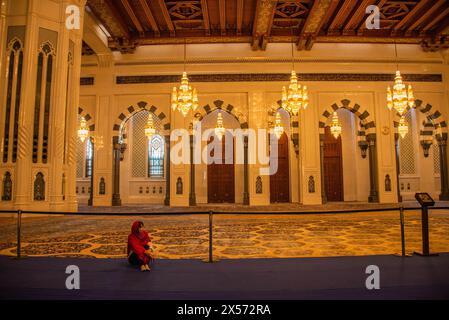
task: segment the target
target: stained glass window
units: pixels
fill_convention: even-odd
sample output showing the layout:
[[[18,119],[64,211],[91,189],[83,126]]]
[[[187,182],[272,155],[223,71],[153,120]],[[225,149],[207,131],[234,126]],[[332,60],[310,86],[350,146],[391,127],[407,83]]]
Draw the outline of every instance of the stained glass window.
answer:
[[[92,175],[93,151],[93,147],[91,142],[90,139],[87,139],[86,142],[86,155],[85,160],[86,158],[85,169],[85,176],[86,178],[90,178]]]
[[[148,177],[153,178],[164,178],[164,142],[163,138],[159,135],[155,135],[149,142],[148,151],[149,149],[148,156]]]

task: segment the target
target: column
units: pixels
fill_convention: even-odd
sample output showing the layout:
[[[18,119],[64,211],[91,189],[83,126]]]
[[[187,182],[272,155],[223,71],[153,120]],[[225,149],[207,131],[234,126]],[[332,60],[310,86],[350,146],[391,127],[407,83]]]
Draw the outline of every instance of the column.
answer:
[[[119,141],[119,137],[114,135],[113,140],[113,187],[112,206],[121,206],[120,189],[120,171],[121,151],[121,144]]]
[[[376,138],[375,134],[367,134],[367,140],[369,148],[369,160],[370,182],[370,194],[368,198],[369,202],[379,202],[378,189],[377,157],[376,142]]]
[[[165,205],[168,206],[170,205],[170,178],[171,172],[170,167],[170,135],[166,135],[168,136],[165,136],[166,156],[166,192],[164,202]]]
[[[189,205],[192,206],[196,206],[195,182],[195,174],[194,153],[194,136],[190,134],[190,164],[191,168],[190,173],[190,186],[189,201]]]
[[[88,206],[93,206],[94,200],[94,187],[95,159],[95,142],[93,137],[88,138],[90,139],[92,146],[92,157],[91,168],[90,187],[90,195],[88,201]]]
[[[441,193],[438,200],[445,201],[449,200],[449,191],[448,180],[449,174],[448,176],[447,153],[447,140],[442,139],[438,139],[438,143],[440,155],[440,167],[441,189]]]
[[[399,135],[397,134],[395,134],[395,148],[396,166],[396,173],[397,187],[398,201],[401,202],[403,201],[400,192],[400,183],[399,179],[400,173],[400,166],[399,147]]]
[[[321,175],[321,192],[322,202],[323,204],[327,203],[327,198],[325,188],[324,168],[324,143],[323,139],[325,138],[321,135],[320,136],[320,155]]]
[[[246,134],[244,137],[244,184],[243,203],[245,205],[249,205],[249,174],[248,169],[249,171],[248,158],[248,137]]]

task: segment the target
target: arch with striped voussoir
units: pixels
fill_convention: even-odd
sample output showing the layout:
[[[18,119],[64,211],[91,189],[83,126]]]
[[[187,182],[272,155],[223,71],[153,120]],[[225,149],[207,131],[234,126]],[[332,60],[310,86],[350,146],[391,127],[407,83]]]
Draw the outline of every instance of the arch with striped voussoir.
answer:
[[[195,111],[194,117],[197,121],[201,121],[204,117],[213,112],[217,110],[221,110],[226,112],[234,117],[239,123],[242,129],[248,129],[248,123],[246,118],[244,114],[237,112],[235,107],[230,104],[225,105],[224,101],[220,100],[216,100],[213,102],[214,106],[208,104],[199,109]]]
[[[418,110],[425,115],[426,119],[422,124],[420,128],[420,144],[424,146],[425,145],[431,144],[434,136],[438,140],[447,141],[448,137],[448,132],[447,123],[444,117],[439,110],[434,109],[432,105],[423,103],[422,100],[416,100],[414,109]],[[396,113],[394,120],[394,128],[395,138],[398,139],[399,138],[398,129],[400,117],[400,113]],[[408,106],[406,113],[410,108]]]
[[[299,154],[299,122],[297,116],[295,119],[295,116],[290,112],[286,110],[290,117],[290,123],[291,133],[290,138],[294,146],[294,149],[297,155]],[[268,128],[273,128],[275,124],[275,118],[278,111],[278,110],[283,109],[282,106],[282,101],[280,100],[278,101],[277,102],[278,106],[277,108],[272,106],[272,107],[268,109]]]
[[[324,137],[326,124],[329,118],[331,118],[334,112],[341,108],[343,108],[351,112],[357,116],[360,120],[360,124],[358,132],[359,145],[365,144],[367,136],[375,135],[376,128],[375,123],[370,114],[367,110],[362,109],[360,105],[356,103],[351,106],[351,100],[345,99],[341,101],[340,107],[336,102],[329,108],[324,111],[320,117],[319,128],[320,138],[323,139]]]
[[[422,124],[420,131],[420,144],[423,149],[425,157],[428,157],[430,147],[433,143],[433,137],[435,137],[439,145],[439,155],[440,159],[444,159],[440,163],[440,170],[441,192],[439,198],[441,200],[449,201],[449,184],[448,186],[449,176],[446,159],[447,159],[447,148],[448,132],[447,123],[444,117],[439,110],[433,108],[433,107],[430,103],[424,104],[422,100],[415,100],[415,109],[418,110],[425,115],[426,119]],[[398,139],[398,132],[397,132],[400,116],[399,114],[395,114],[394,126],[395,128],[395,138]]]
[[[90,132],[95,132],[95,124],[93,123],[93,119],[91,115],[84,110],[83,108],[79,107],[78,112],[78,114],[79,116],[84,118],[85,119]]]
[[[159,112],[158,108],[154,105],[150,106],[147,102],[143,101],[139,101],[136,105],[131,105],[118,116],[114,124],[113,128],[114,136],[118,136],[120,141],[124,141],[124,137],[123,137],[126,125],[133,115],[140,112],[145,110],[155,115],[161,122],[161,131],[157,133],[164,136],[170,135],[170,123],[168,118],[163,111]]]

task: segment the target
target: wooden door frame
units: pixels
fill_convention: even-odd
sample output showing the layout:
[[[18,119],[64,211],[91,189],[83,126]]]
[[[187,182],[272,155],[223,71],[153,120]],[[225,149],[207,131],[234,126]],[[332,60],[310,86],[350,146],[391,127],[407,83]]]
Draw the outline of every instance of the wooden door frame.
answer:
[[[340,179],[341,200],[335,201],[330,201],[333,202],[344,202],[344,181],[343,160],[343,143],[341,135],[340,135],[338,139],[340,139],[340,155],[339,160],[340,158],[339,164],[341,175],[339,181]],[[326,139],[326,133],[328,129],[330,130],[329,126],[324,127],[325,131],[323,138],[323,146],[322,153],[323,151],[322,157],[323,159],[321,167],[323,178],[323,180],[322,180],[324,184],[322,190],[325,194],[325,196],[326,202],[330,202],[328,200],[329,196],[326,191],[326,190],[328,186],[324,168],[325,168],[324,164],[325,156],[325,150],[324,143]]]
[[[272,176],[270,174],[270,203],[291,203],[292,195],[291,181],[291,177],[290,148],[290,142],[291,140],[288,135],[286,131],[282,134],[286,136],[287,144],[286,142],[287,148],[287,154],[286,152],[287,159],[287,163],[288,173],[287,177],[288,181],[287,185],[288,189],[288,201],[286,202],[272,202],[271,184],[272,180]],[[270,136],[269,137],[269,141],[271,141]],[[279,159],[279,153],[278,155],[278,161]]]
[[[215,204],[220,203],[235,204],[236,202],[236,190],[235,185],[236,181],[236,177],[235,150],[235,137],[232,138],[233,142],[233,161],[232,165],[233,169],[232,171],[233,183],[232,187],[233,191],[232,196],[232,202],[211,202],[210,196],[209,191],[210,193],[210,187],[211,179],[209,179],[210,173],[210,166],[213,164],[208,164],[207,167],[207,203]],[[224,150],[225,152],[225,142],[222,141],[222,148],[224,148],[223,152]],[[207,144],[211,143],[208,140]],[[216,138],[215,136],[211,136],[210,138],[212,137]],[[227,165],[224,163],[220,165]]]

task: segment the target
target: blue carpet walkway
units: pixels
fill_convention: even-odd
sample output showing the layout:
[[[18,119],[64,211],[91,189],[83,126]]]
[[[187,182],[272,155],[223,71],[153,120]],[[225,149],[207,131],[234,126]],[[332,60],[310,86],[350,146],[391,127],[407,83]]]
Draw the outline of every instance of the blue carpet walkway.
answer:
[[[390,256],[347,257],[325,258],[284,259],[224,260],[211,265],[194,260],[157,260],[152,272],[142,273],[131,267],[123,260],[71,259],[57,258],[25,258],[19,261],[8,257],[0,257],[0,299],[137,299],[183,299],[187,300],[204,299],[208,300],[221,299],[247,300],[252,299],[403,299],[449,299],[449,254],[442,254],[437,257],[426,258],[415,256],[411,258],[402,258]],[[81,290],[68,291],[65,286],[66,277],[65,270],[68,265],[78,265],[81,273]],[[380,269],[380,290],[367,290],[365,286],[367,275],[365,271],[368,265],[377,265]]]

